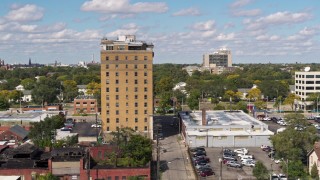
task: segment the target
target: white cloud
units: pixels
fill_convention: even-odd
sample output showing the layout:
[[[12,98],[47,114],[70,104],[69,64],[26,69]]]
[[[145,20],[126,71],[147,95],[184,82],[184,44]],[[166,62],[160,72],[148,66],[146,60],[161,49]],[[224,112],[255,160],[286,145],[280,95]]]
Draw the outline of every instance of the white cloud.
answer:
[[[91,0],[83,3],[81,7],[81,10],[86,11],[94,11],[102,13],[117,14],[129,14],[134,13],[134,14],[147,12],[162,13],[166,12],[168,9],[167,4],[162,2],[139,2],[132,4],[130,4],[130,0]]]
[[[33,21],[37,21],[42,19],[44,15],[44,11],[43,8],[37,6],[32,4],[27,4],[25,5],[16,9],[11,10],[5,17],[9,20],[12,21],[24,22]]]
[[[233,40],[235,37],[235,33],[231,33],[227,34],[220,33],[216,38],[216,40],[222,41],[229,40]]]
[[[248,29],[252,29],[253,30],[262,28],[267,27],[271,25],[276,25],[291,24],[300,23],[305,21],[311,18],[311,15],[307,13],[293,13],[285,11],[283,12],[279,12],[263,17],[256,19],[258,20],[253,21],[249,19],[244,20],[244,24],[246,24]]]
[[[234,16],[245,16],[249,17],[252,16],[256,16],[260,15],[262,11],[259,9],[253,9],[251,10],[235,10],[233,13]]]
[[[252,0],[237,0],[229,6],[233,7],[231,8],[237,8],[242,7],[252,2]]]
[[[215,27],[215,21],[211,20],[204,22],[195,23],[192,27],[194,30],[204,31],[213,30]]]
[[[316,29],[312,28],[305,27],[305,28],[299,31],[299,34],[307,36],[310,36],[316,34]]]
[[[120,35],[127,35],[136,34],[138,32],[139,28],[136,24],[132,23],[128,23],[130,24],[123,25],[121,28],[114,31],[110,32],[106,34],[106,37],[116,37]]]
[[[201,15],[200,11],[196,8],[189,8],[187,9],[183,9],[179,11],[172,14],[174,16],[197,16]]]

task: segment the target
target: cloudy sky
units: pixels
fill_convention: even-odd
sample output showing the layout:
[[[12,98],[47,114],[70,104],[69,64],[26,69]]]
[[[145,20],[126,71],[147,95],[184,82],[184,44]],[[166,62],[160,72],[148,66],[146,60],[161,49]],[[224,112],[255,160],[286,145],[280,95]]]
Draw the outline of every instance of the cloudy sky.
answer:
[[[292,63],[299,62],[303,63],[320,62],[320,0],[314,0],[231,0],[139,0],[57,0],[53,1],[33,0],[0,0],[0,58],[4,59],[6,63],[27,63],[29,57],[36,63],[51,63],[55,61],[74,64],[80,61],[90,61],[94,53],[94,60],[99,61],[99,46],[101,38],[116,39],[117,35],[135,34],[138,40],[144,40],[155,44],[155,54],[154,63],[202,63],[202,55],[225,47],[232,51],[234,63]]]

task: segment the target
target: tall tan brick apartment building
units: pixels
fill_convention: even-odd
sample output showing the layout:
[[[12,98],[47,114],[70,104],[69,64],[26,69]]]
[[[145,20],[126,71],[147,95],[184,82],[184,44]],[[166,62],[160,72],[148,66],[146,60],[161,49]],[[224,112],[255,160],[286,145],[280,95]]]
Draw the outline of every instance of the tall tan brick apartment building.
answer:
[[[103,125],[103,131],[108,132],[115,131],[119,128],[129,127],[139,132],[152,133],[153,97],[153,55],[153,45],[142,41],[137,41],[134,35],[127,35],[125,36],[119,36],[117,40],[109,40],[105,38],[101,40],[101,114]]]

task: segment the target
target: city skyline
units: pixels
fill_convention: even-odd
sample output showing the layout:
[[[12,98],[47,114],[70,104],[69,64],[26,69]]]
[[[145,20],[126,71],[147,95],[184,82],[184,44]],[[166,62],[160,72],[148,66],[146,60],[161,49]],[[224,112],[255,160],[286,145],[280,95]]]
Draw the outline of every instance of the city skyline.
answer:
[[[315,0],[297,1],[293,2],[288,0],[279,1],[245,0],[228,0],[221,2],[206,0],[200,2],[193,0],[184,2],[164,0],[153,1],[141,0],[108,0],[56,1],[41,1],[37,0],[17,1],[2,0],[0,10],[0,58],[4,59],[6,63],[27,63],[30,56],[33,63],[51,63],[55,61],[71,64],[75,64],[79,61],[90,61],[94,53],[95,61],[99,63],[99,50],[101,38],[106,37],[113,40],[119,35],[136,35],[139,39],[154,43],[154,50],[155,54],[154,63],[175,63],[179,64],[202,63],[203,54],[215,51],[221,48],[226,48],[231,50],[234,63],[293,63],[297,62],[306,63],[318,62],[320,19],[320,2]]]

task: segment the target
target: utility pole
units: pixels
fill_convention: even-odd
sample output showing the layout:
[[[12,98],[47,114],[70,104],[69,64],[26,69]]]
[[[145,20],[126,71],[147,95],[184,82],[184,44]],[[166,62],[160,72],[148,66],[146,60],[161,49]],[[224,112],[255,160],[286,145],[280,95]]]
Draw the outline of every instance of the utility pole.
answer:
[[[160,152],[159,137],[159,128],[162,126],[159,124],[157,124],[157,140],[156,138],[157,144],[157,174],[156,172],[157,176],[157,180],[160,180]]]

